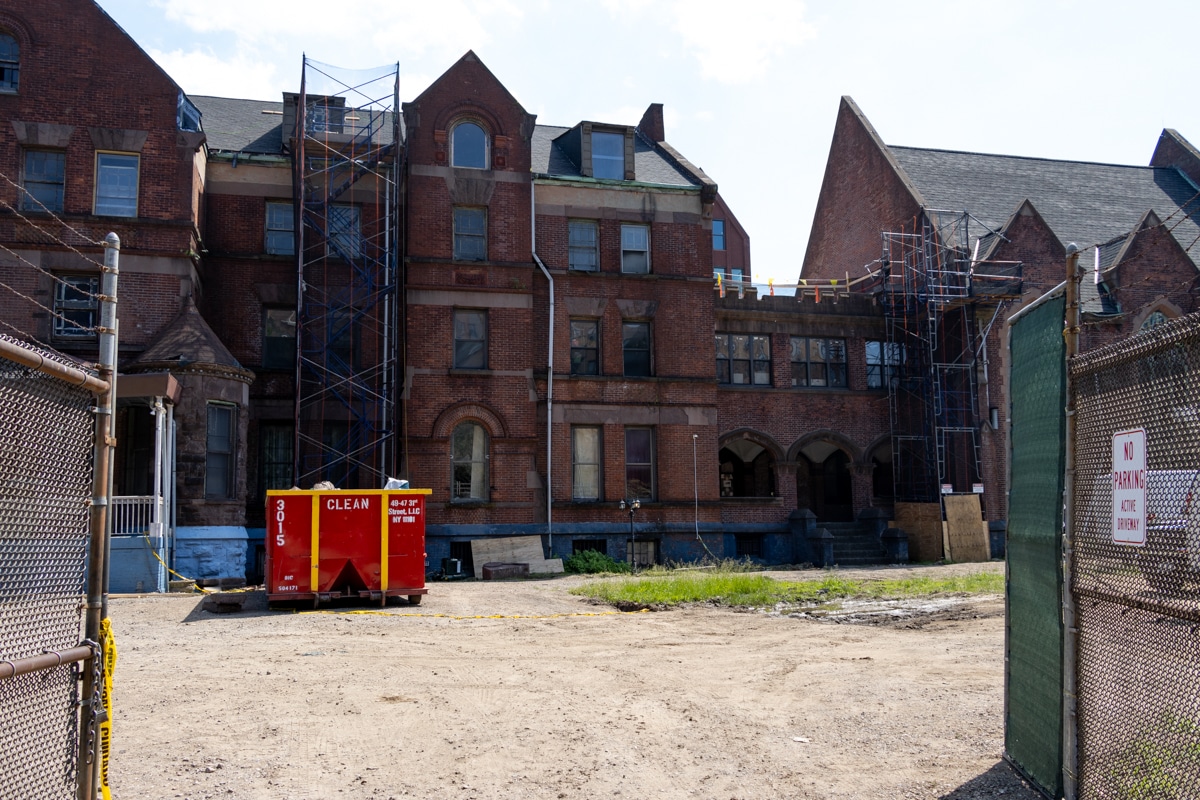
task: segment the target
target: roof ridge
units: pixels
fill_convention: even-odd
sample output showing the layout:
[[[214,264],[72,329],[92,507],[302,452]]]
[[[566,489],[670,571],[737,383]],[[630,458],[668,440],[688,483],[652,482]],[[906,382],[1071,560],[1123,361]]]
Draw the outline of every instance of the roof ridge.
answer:
[[[1128,169],[1149,170],[1167,169],[1168,167],[1158,166],[1121,164],[1110,162],[1064,159],[1060,159],[1038,156],[1023,156],[1011,154],[984,153],[977,151],[957,150],[942,148],[935,148],[895,145],[886,145],[890,150],[902,150],[977,156],[1000,159],[1007,159],[1027,161],[1035,161],[1096,166],[1117,167]]]

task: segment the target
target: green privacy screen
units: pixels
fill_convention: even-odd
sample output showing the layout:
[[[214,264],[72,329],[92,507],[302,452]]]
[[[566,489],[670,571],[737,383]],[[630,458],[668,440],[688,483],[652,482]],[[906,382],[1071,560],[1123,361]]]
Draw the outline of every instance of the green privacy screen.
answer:
[[[1061,544],[1064,466],[1065,349],[1063,337],[1064,299],[1060,294],[1031,309],[1014,321],[1010,329],[1011,462],[1007,554],[1006,719],[1006,756],[1048,793],[1062,797],[1062,705]]]

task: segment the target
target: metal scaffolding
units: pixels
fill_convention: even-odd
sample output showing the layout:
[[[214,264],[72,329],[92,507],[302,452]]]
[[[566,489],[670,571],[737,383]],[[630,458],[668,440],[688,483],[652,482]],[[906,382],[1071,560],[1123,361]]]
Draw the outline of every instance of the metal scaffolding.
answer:
[[[398,457],[396,378],[398,361],[397,268],[402,141],[400,122],[398,64],[367,71],[348,71],[304,58],[300,95],[294,96],[295,129],[293,190],[296,210],[297,296],[296,421],[294,472],[296,483],[304,488],[325,479],[339,488],[381,487],[383,478],[394,473]]]
[[[885,312],[887,338],[880,355],[881,369],[887,377],[896,500],[912,502],[937,502],[945,487],[954,492],[971,492],[982,480],[977,372],[988,331],[1003,301],[1020,297],[1020,263],[978,260],[982,244],[1000,236],[964,212],[925,210],[908,231],[882,233],[882,264],[876,284]],[[972,223],[977,231],[972,246]]]

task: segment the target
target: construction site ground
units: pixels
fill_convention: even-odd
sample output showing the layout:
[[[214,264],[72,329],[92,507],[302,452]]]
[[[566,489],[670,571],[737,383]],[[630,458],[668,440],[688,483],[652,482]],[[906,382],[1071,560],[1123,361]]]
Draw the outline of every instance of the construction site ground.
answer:
[[[119,652],[114,688],[114,736],[110,780],[115,800],[326,800],[330,798],[713,798],[719,800],[770,798],[1039,798],[1003,760],[1003,597],[991,596],[819,609],[731,610],[708,605],[626,614],[567,593],[589,577],[563,576],[519,582],[433,582],[421,606],[356,607],[292,613],[268,610],[262,591],[252,594],[239,614],[206,612],[200,595],[114,596],[109,603]],[[840,571],[847,575],[881,577],[1004,568],[997,563]],[[818,573],[780,573],[776,578],[819,577]]]

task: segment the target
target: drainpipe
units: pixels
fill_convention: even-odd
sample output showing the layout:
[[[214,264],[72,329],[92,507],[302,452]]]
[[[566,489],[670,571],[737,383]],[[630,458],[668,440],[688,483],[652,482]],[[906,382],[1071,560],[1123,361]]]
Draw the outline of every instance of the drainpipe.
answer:
[[[158,569],[157,591],[166,593],[168,586],[168,578],[165,570],[166,558],[166,543],[162,516],[164,483],[162,474],[165,418],[165,411],[161,396],[157,396],[154,403],[155,427],[153,500],[151,524],[151,531],[159,538],[159,555],[162,562]]]
[[[549,556],[553,557],[552,494],[552,417],[555,301],[554,279],[536,252],[536,220],[535,179],[531,177],[531,251],[533,259],[548,280],[549,288],[548,353],[547,386],[547,410],[546,433],[547,444],[546,499],[547,521]]]

